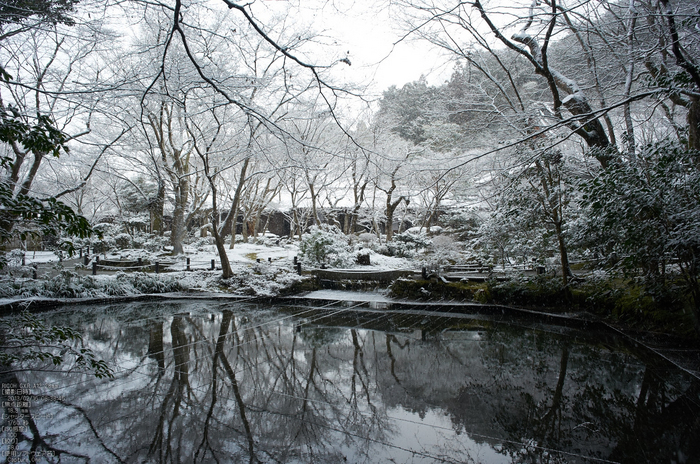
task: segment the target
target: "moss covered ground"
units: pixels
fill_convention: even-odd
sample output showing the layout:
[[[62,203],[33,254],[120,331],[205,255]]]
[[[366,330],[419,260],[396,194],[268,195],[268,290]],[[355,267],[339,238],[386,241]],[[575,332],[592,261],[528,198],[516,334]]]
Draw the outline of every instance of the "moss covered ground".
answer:
[[[501,282],[493,280],[484,283],[468,282],[444,282],[438,279],[422,280],[399,279],[390,286],[390,296],[394,298],[424,300],[451,300],[510,305],[555,312],[585,311],[593,314],[610,323],[623,325],[636,330],[659,332],[690,339],[700,339],[695,331],[691,297],[684,292],[683,286],[672,282],[666,282],[662,285],[653,285],[631,279],[584,280],[576,281],[567,288],[562,288],[560,279],[543,276],[533,278],[513,279]]]

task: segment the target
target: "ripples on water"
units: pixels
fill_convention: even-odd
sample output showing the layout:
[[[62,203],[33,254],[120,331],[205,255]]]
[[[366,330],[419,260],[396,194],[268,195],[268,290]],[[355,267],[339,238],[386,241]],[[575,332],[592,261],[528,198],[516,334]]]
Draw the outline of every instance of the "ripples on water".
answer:
[[[281,307],[200,301],[167,303],[136,303],[64,309],[46,316],[50,323],[79,328],[86,344],[115,369],[114,380],[98,380],[82,372],[23,371],[5,380],[35,385],[27,414],[28,430],[19,433],[16,449],[7,444],[13,436],[4,418],[2,451],[61,453],[61,462],[149,462],[417,463],[466,462],[488,463],[533,462],[700,462],[700,390],[697,382],[659,360],[642,359],[621,341],[609,335],[586,333],[550,326],[525,326],[460,315],[377,311],[361,306]]]

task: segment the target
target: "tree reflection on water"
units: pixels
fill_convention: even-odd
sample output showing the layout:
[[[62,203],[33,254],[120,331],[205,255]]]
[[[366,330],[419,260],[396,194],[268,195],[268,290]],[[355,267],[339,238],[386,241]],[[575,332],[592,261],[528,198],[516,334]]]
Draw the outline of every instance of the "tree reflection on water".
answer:
[[[17,373],[16,382],[60,386],[35,392],[29,412],[33,429],[18,434],[17,450],[56,450],[65,462],[155,462],[417,462],[699,462],[700,393],[697,381],[659,361],[638,358],[622,341],[603,334],[587,334],[554,327],[533,328],[472,318],[345,309],[275,308],[200,302],[163,304],[137,303],[58,312],[50,317],[83,330],[85,343],[116,368],[114,381],[100,381],[82,373],[38,370]]]

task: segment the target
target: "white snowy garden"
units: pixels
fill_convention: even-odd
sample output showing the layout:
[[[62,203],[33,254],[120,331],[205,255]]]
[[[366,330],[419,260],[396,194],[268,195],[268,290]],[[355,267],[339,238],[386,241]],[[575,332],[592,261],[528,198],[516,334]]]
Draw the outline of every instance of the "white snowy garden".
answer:
[[[630,0],[455,1],[449,0],[303,1],[167,0],[11,0],[0,4],[0,370],[3,400],[1,462],[662,462],[698,462],[700,295],[700,14],[694,2]]]

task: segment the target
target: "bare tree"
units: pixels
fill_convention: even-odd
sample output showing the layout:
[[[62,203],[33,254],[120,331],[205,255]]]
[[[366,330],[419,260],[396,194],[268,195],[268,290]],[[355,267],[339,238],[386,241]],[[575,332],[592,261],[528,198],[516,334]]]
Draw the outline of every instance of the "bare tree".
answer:
[[[102,156],[104,144],[94,139],[88,141],[89,145],[77,145],[92,132],[91,122],[101,121],[99,100],[104,94],[104,88],[111,86],[108,81],[98,83],[98,75],[89,63],[102,51],[101,41],[107,39],[108,35],[102,31],[100,20],[70,26],[58,24],[44,28],[31,28],[25,31],[16,31],[0,40],[0,58],[5,76],[0,80],[3,88],[0,104],[3,116],[30,126],[34,125],[54,137],[60,145],[78,149],[87,160],[86,164],[94,166],[95,159]],[[28,149],[20,140],[9,143],[7,154],[10,159],[6,166],[6,178],[15,195],[26,195],[34,192],[35,181],[40,178],[42,167],[53,157],[58,157],[60,149],[55,147],[36,145]],[[77,181],[79,189],[94,171],[89,168]],[[49,195],[57,193],[55,187],[42,193]]]
[[[393,227],[394,213],[402,202],[408,203],[410,201],[409,194],[410,189],[408,185],[412,166],[411,161],[422,150],[409,142],[403,141],[380,124],[377,124],[374,129],[372,151],[377,153],[372,162],[371,176],[375,196],[378,190],[384,198],[384,217],[387,242],[393,239]]]
[[[311,203],[312,217],[315,225],[320,225],[321,221],[319,216],[318,209],[322,190],[330,188],[342,177],[344,169],[344,164],[338,160],[343,135],[337,128],[333,113],[319,109],[318,97],[306,105],[301,104],[296,111],[296,117],[288,121],[289,131],[296,141],[289,144],[288,166],[293,167],[302,174],[308,188]]]
[[[641,1],[592,3],[583,1],[564,4],[554,0],[527,2],[506,5],[484,4],[477,0],[470,2],[405,2],[411,33],[430,41],[456,59],[463,61],[493,84],[492,96],[501,98],[501,106],[522,114],[520,121],[512,120],[518,128],[520,141],[530,140],[546,132],[557,133],[564,138],[576,133],[603,167],[621,150],[633,156],[636,142],[635,130],[645,121],[639,116],[635,122],[633,105],[646,99],[652,111],[660,105],[669,116],[664,99],[689,109],[688,125],[691,145],[696,126],[690,109],[699,84],[693,76],[698,71],[692,55],[699,45],[693,38],[691,21],[685,22],[680,32],[676,16],[697,17],[697,12],[692,12],[681,5],[674,10],[668,1],[657,3]],[[549,102],[543,106],[521,94],[528,86],[522,79],[521,66],[508,57],[514,54],[527,62],[547,90]],[[544,110],[544,118],[532,125],[531,116]],[[497,65],[488,66],[485,56],[490,56]],[[650,85],[644,73],[649,73],[655,81]],[[616,137],[615,130],[622,132],[623,137]],[[597,108],[592,101],[593,94],[597,99]],[[675,63],[669,62],[669,57],[675,57]],[[495,47],[499,42],[505,49]]]

